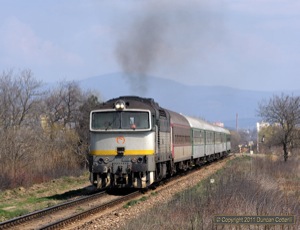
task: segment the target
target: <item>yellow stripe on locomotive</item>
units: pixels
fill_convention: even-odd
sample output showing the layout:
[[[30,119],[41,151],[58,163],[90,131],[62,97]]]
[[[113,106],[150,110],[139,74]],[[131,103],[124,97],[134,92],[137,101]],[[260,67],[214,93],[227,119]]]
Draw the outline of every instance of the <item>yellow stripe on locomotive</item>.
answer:
[[[152,149],[148,149],[150,150],[124,150],[123,156],[135,155],[152,155],[156,152]],[[92,150],[90,153],[93,155],[101,156],[105,155],[110,156],[118,155],[118,150],[114,149],[112,150]]]

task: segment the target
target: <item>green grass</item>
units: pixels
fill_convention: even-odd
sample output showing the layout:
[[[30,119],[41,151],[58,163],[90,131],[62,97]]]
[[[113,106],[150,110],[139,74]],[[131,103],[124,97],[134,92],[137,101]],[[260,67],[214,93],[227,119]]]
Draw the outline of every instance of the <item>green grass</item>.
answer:
[[[148,198],[145,196],[143,196],[140,200],[141,202],[142,200],[142,202],[147,200]]]
[[[13,218],[18,216],[27,214],[34,210],[36,210],[51,206],[51,204],[53,205],[54,203],[49,202],[49,198],[45,197],[27,197],[27,198],[19,200],[20,201],[2,203],[0,206],[0,220],[2,221]],[[32,211],[32,207],[34,207],[33,209]]]
[[[132,200],[126,203],[123,207],[123,208],[127,208],[126,209],[135,205],[139,203],[147,200],[149,198],[145,196],[143,196],[143,197],[137,200]]]
[[[156,192],[151,192],[151,195],[154,196],[158,195],[158,193]]]
[[[28,197],[24,203],[25,204],[35,204],[51,200],[47,197],[29,197],[29,199]]]
[[[77,207],[76,211],[79,213],[84,211],[85,210],[81,207]]]
[[[27,214],[29,211],[25,209],[19,209],[12,211],[8,211],[1,209],[0,210],[0,220],[1,222],[7,220],[7,219],[11,219],[15,217]]]

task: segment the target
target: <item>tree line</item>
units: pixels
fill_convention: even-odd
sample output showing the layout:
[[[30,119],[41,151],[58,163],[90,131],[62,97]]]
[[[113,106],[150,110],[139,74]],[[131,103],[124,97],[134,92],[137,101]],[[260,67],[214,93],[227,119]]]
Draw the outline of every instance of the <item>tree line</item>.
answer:
[[[18,186],[28,186],[32,184],[47,181],[54,178],[70,175],[79,175],[87,164],[88,144],[89,133],[88,129],[89,121],[89,112],[99,104],[98,97],[91,92],[83,91],[76,82],[62,82],[51,88],[44,86],[42,82],[35,79],[31,70],[25,69],[17,73],[13,70],[9,71],[4,71],[0,76],[0,171],[0,189],[12,188]]]

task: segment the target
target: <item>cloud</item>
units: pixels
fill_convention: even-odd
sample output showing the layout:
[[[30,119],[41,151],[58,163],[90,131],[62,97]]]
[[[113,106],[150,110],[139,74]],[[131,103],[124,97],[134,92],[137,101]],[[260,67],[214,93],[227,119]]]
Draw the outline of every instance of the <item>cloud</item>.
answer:
[[[262,15],[271,15],[284,16],[299,15],[300,6],[300,2],[299,1],[291,0],[251,0],[249,1],[230,1],[229,0],[228,5],[230,9],[243,14]]]
[[[5,53],[9,57],[13,63],[15,59],[16,60],[23,61],[23,63],[31,64],[33,63],[41,65],[50,66],[54,64],[63,63],[67,65],[81,65],[83,61],[80,56],[75,53],[67,51],[51,41],[38,36],[38,34],[27,24],[21,21],[17,17],[13,17],[4,21],[4,22],[0,28],[2,36],[0,40],[3,47],[1,48]]]

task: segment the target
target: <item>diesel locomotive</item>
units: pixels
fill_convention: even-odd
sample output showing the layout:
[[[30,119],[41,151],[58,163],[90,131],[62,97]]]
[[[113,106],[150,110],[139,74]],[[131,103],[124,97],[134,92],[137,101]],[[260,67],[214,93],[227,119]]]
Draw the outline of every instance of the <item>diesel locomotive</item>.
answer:
[[[200,165],[206,162],[226,156],[230,151],[230,133],[227,129],[210,124],[202,120],[180,114],[161,107],[153,99],[134,96],[124,96],[112,99],[104,103],[96,110],[91,111],[90,116],[90,151],[89,160],[90,182],[98,188],[121,188],[125,187],[134,188],[144,188],[148,187],[154,183],[171,176],[177,172],[191,168],[196,165]]]

